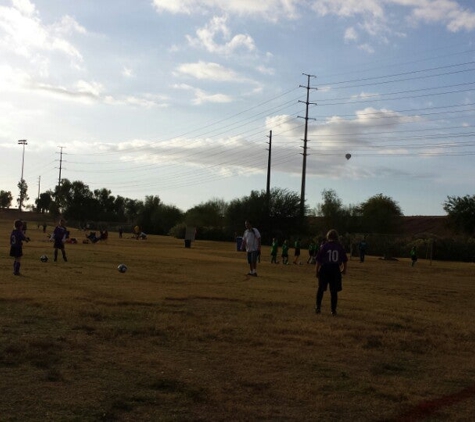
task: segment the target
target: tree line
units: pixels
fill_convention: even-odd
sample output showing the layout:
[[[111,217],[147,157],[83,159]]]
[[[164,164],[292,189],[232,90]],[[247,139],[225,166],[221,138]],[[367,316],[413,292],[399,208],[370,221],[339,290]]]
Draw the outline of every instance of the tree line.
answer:
[[[211,199],[195,206],[185,212],[173,205],[164,204],[158,196],[146,196],[144,200],[132,199],[113,195],[107,188],[92,190],[83,181],[70,181],[64,178],[60,185],[54,189],[39,194],[32,208],[39,213],[55,218],[61,215],[69,221],[73,221],[82,227],[91,222],[106,222],[109,226],[139,225],[145,233],[183,237],[187,226],[197,227],[199,238],[213,240],[232,240],[243,233],[245,219],[249,219],[263,234],[263,241],[269,243],[273,237],[290,240],[297,237],[304,239],[323,235],[330,228],[334,228],[343,234],[361,234],[396,235],[401,233],[403,212],[395,200],[381,193],[373,196],[360,204],[345,206],[335,191],[329,188],[322,191],[322,201],[313,209],[306,207],[304,217],[301,212],[300,195],[286,189],[274,188],[268,193],[264,191],[251,191],[249,195],[228,202],[221,199]],[[442,206],[448,215],[448,221],[454,231],[471,238],[475,235],[475,195],[467,196],[461,197],[449,196]],[[0,208],[10,208],[12,201],[12,193],[0,190]],[[17,184],[23,199],[27,199],[27,186],[25,180]]]

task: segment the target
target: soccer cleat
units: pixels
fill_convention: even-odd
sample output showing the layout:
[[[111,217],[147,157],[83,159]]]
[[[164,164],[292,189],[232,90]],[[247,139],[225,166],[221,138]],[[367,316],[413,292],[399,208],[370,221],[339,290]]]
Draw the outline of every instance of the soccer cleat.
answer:
[[[331,311],[331,315],[333,316],[337,316],[337,312],[335,311]]]
[[[318,314],[322,313],[321,312],[321,309],[318,307],[315,308],[315,313]]]

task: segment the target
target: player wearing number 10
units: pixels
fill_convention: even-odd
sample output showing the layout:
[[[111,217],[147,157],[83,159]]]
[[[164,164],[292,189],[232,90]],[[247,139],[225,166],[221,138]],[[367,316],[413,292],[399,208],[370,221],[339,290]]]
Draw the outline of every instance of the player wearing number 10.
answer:
[[[316,275],[318,279],[318,287],[316,297],[316,313],[320,313],[323,296],[328,286],[330,287],[331,299],[331,312],[335,317],[338,298],[338,292],[342,290],[342,274],[346,274],[348,258],[343,247],[338,241],[338,234],[336,230],[332,229],[326,234],[327,242],[319,249],[316,259]]]

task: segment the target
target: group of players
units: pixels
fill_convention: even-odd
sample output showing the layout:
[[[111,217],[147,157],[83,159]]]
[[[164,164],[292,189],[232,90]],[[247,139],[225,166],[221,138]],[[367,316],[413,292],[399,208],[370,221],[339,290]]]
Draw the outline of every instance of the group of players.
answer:
[[[346,274],[348,258],[344,248],[338,240],[338,232],[333,229],[326,234],[326,240],[316,252],[315,258],[316,264],[316,276],[319,282],[316,297],[316,305],[315,310],[317,314],[321,313],[321,305],[324,293],[329,287],[331,295],[331,314],[335,316],[337,312],[338,292],[342,290],[342,274]],[[261,248],[261,236],[258,230],[252,226],[248,219],[245,223],[245,229],[241,248],[247,252],[247,260],[250,267],[249,276],[257,277],[257,264]],[[30,240],[26,235],[25,224],[20,220],[15,220],[13,230],[10,236],[10,255],[13,259],[13,275],[20,275],[21,258],[23,254],[23,243]],[[67,263],[67,258],[64,244],[68,234],[64,220],[60,219],[52,234],[51,239],[54,243],[54,262],[58,257],[58,250],[62,253],[63,260]],[[297,240],[295,248],[295,264],[300,254],[300,242]]]
[[[23,242],[29,242],[30,238],[26,236],[26,224],[19,219],[14,221],[14,228],[10,236],[10,255],[13,259],[13,275],[20,275],[21,259],[23,255]],[[51,239],[54,243],[54,261],[57,261],[58,255],[58,251],[61,251],[64,262],[67,262],[67,258],[65,250],[64,243],[69,233],[65,226],[65,221],[61,219],[51,235]]]
[[[318,287],[316,295],[316,302],[315,313],[321,314],[321,306],[324,293],[329,287],[331,296],[331,314],[336,317],[337,313],[338,292],[342,290],[342,275],[346,274],[348,257],[344,248],[338,240],[339,236],[337,230],[331,229],[326,236],[326,240],[316,251],[315,257],[316,269],[316,276],[318,279]],[[252,276],[257,277],[257,263],[261,248],[261,236],[258,230],[254,228],[249,220],[246,220],[245,225],[246,229],[243,235],[241,249],[247,251],[247,259],[250,269],[248,276]],[[295,264],[300,254],[300,243],[298,239],[295,246]],[[271,247],[271,262],[276,263],[277,248]],[[288,248],[286,254],[288,260]],[[284,259],[284,264],[287,263]]]

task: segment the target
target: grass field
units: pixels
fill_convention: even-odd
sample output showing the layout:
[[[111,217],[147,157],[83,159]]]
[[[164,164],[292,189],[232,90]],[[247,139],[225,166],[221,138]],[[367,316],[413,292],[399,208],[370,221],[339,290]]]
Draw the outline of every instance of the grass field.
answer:
[[[80,243],[66,246],[69,262],[52,262],[52,243],[30,220],[28,234],[33,241],[25,245],[21,276],[13,276],[8,241],[13,221],[0,220],[0,236],[4,241],[0,257],[0,421],[362,421],[474,421],[475,409],[475,264],[419,261],[413,269],[408,259],[386,262],[370,256],[364,264],[351,260],[339,300],[339,316],[330,316],[329,291],[325,296],[321,316],[314,313],[316,280],[313,265],[270,265],[268,248],[264,248],[257,278],[248,279],[244,253],[236,252],[234,244],[196,240],[188,250],[182,240],[154,235],[142,242],[110,233],[108,243],[82,244],[85,234],[72,229],[71,233]],[[129,267],[124,275],[116,270],[121,262]],[[39,256],[45,253],[50,257],[49,263],[40,263]]]

